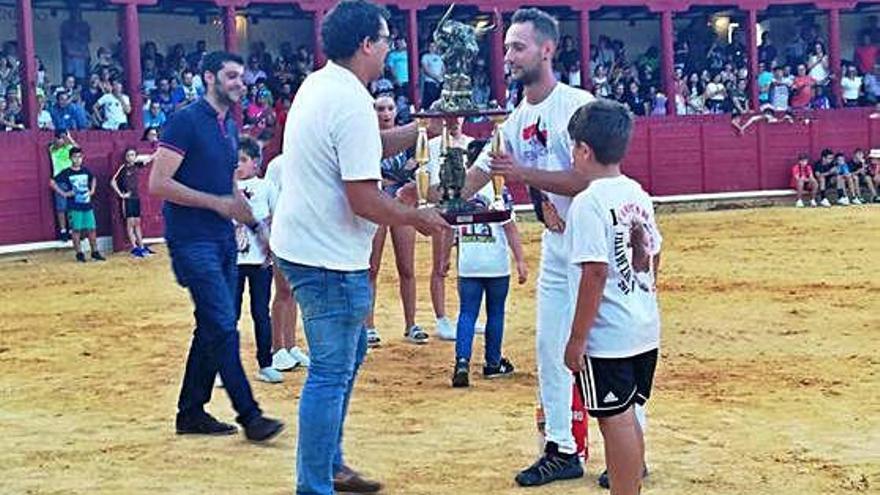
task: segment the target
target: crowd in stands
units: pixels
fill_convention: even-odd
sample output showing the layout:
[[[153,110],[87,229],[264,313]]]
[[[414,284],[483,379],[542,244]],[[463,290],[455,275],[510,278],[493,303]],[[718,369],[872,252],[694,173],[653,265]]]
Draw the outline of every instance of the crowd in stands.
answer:
[[[799,154],[797,162],[791,168],[791,185],[797,192],[796,207],[803,208],[808,204],[812,207],[832,207],[830,192],[835,191],[835,204],[840,206],[859,205],[870,202],[879,203],[878,188],[880,188],[880,149],[867,151],[857,148],[849,155],[826,148],[821,153],[820,158],[811,165],[809,155],[805,153]],[[810,202],[806,201],[808,195]]]
[[[731,43],[721,40],[703,17],[676,32],[673,107],[677,115],[726,114],[747,115],[769,110],[781,112],[834,107],[830,82],[839,78],[843,106],[875,105],[880,99],[880,75],[876,69],[880,31],[876,27],[861,30],[851,58],[844,54],[842,74],[832,74],[826,43],[816,22],[805,16],[789,40],[777,40],[771,32],[764,32],[759,47],[759,73],[751,77],[743,29],[736,31]],[[91,58],[90,27],[75,11],[62,25],[62,81],[51,82],[41,61],[37,59],[38,126],[43,129],[79,130],[88,129],[118,130],[134,127],[131,121],[131,98],[124,91],[120,46],[98,47]],[[250,45],[245,76],[248,91],[242,106],[245,130],[254,136],[284,124],[290,104],[301,82],[315,66],[311,47],[282,43],[273,55],[262,41]],[[659,48],[653,45],[637,56],[629,55],[625,42],[602,35],[591,45],[589,85],[596,96],[614,99],[627,105],[637,115],[667,115],[667,96],[662,90]],[[208,47],[203,40],[190,47],[177,43],[163,53],[155,42],[149,40],[140,47],[145,127],[161,127],[170,114],[199,97],[205,89],[199,71]],[[394,94],[401,122],[407,122],[413,109],[409,97],[410,84],[419,84],[422,108],[428,108],[440,95],[446,69],[434,43],[423,42],[427,48],[420,57],[418,77],[411,77],[405,36],[393,25],[384,77],[372,83],[373,94]],[[0,56],[0,130],[24,130],[20,89],[20,64],[16,42],[7,41]],[[563,35],[554,65],[559,80],[575,86],[582,83],[580,56],[575,39]],[[483,46],[471,73],[474,101],[481,106],[492,106],[487,46]],[[522,93],[515,82],[509,82],[506,106],[513,107]],[[760,108],[752,108],[749,95],[750,84],[757,84]]]

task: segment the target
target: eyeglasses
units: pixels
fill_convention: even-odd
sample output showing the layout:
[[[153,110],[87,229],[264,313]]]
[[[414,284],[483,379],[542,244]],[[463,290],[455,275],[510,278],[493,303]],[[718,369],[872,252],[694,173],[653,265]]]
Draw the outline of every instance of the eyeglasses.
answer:
[[[391,36],[389,35],[379,34],[375,37],[377,41],[383,41],[388,45],[390,45],[391,40]]]

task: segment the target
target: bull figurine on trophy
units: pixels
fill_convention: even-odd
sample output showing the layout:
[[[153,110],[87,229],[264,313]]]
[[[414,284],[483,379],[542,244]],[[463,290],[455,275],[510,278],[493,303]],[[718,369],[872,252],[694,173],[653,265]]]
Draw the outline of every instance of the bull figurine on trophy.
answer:
[[[440,150],[440,166],[439,175],[442,198],[438,206],[441,214],[451,224],[491,223],[505,220],[510,217],[510,211],[506,210],[502,198],[504,180],[503,176],[493,176],[495,200],[489,208],[472,204],[460,194],[465,185],[467,151],[451,144],[446,126],[447,120],[451,118],[485,116],[491,118],[495,125],[491,144],[493,153],[504,152],[500,126],[508,112],[498,108],[491,109],[479,108],[473,101],[470,75],[474,59],[480,50],[476,39],[494,27],[477,28],[450,18],[454,4],[449,7],[432,35],[447,69],[440,99],[432,105],[430,110],[414,114],[419,130],[416,148],[415,159],[420,165],[416,173],[420,206],[426,206],[430,179],[426,168],[430,158],[428,143],[427,125],[428,119],[442,119],[443,123]]]

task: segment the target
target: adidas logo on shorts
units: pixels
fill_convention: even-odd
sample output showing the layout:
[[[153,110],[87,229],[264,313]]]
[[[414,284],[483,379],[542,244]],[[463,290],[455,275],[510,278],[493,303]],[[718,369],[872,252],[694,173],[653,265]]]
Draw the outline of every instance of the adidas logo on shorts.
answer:
[[[609,391],[607,395],[604,397],[602,402],[605,403],[617,402],[619,400],[617,396],[610,391]]]

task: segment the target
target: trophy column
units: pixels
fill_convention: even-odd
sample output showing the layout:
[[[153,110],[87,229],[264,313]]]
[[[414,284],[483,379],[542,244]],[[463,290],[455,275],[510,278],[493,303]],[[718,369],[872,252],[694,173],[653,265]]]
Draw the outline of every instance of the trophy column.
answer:
[[[430,158],[427,129],[427,120],[419,118],[417,121],[417,127],[418,131],[415,154],[415,160],[419,165],[415,173],[418,196],[418,207],[423,208],[428,207],[428,198],[430,183],[430,177],[427,168]]]
[[[492,120],[494,124],[494,129],[491,142],[491,152],[494,154],[502,154],[506,153],[506,148],[501,126],[504,121],[504,116],[493,116]],[[505,183],[504,176],[497,174],[492,174],[492,181],[495,197],[492,205],[492,209],[497,210],[504,210],[505,208],[503,197],[503,191]]]

